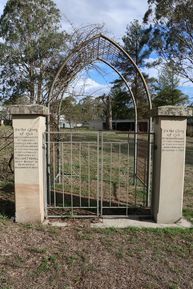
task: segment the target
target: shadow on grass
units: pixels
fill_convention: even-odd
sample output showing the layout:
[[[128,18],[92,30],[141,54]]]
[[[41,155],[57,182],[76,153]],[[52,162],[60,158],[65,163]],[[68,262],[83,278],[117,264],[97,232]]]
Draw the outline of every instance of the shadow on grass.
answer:
[[[10,183],[6,183],[3,185],[1,187],[2,192],[8,193],[12,194],[14,191],[14,185],[11,181]]]
[[[51,215],[60,216],[69,216],[72,210],[76,216],[80,215],[84,216],[91,215],[96,215],[97,211],[97,205],[99,208],[100,213],[101,211],[101,202],[97,203],[97,199],[93,197],[89,198],[85,196],[80,196],[78,195],[65,193],[64,195],[59,191],[55,192],[51,191],[51,202],[50,206],[57,207],[51,209],[48,204],[48,215],[53,216]],[[150,209],[142,206],[138,207],[133,205],[135,203],[128,203],[128,208],[126,203],[113,200],[109,204],[109,201],[103,200],[103,215],[110,216],[112,215],[117,216],[138,215],[142,215],[146,218],[151,218],[151,214]],[[64,206],[62,205],[64,200]]]
[[[186,150],[186,164],[193,165],[193,147],[188,147]]]
[[[11,181],[10,183],[1,183],[0,186],[0,214],[8,218],[11,218],[15,216],[15,208],[14,191],[14,185]]]
[[[15,203],[12,201],[4,200],[0,200],[0,214],[9,218],[10,218],[14,217],[15,213]]]

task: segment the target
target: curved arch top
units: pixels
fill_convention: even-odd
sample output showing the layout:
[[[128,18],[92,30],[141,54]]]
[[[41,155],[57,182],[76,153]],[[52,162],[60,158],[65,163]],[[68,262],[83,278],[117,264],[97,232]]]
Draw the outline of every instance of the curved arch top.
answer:
[[[128,59],[128,65],[132,65],[134,69],[138,74],[142,82],[148,103],[149,109],[150,111],[152,108],[152,103],[150,95],[147,84],[144,77],[142,73],[134,61],[131,57],[120,45],[110,38],[102,34],[98,34],[82,42],[69,52],[69,53],[59,68],[52,83],[48,99],[48,108],[52,101],[58,98],[59,94],[64,91],[64,89],[76,75],[79,72],[83,69],[88,65],[97,60],[101,61],[105,63],[111,67],[122,79],[125,83],[131,93],[128,82],[126,78],[118,68],[116,68],[120,58]],[[133,100],[135,99],[135,95],[131,95]],[[136,101],[134,101],[134,105],[135,106]]]
[[[80,42],[77,46],[72,49],[63,61],[56,74],[52,83],[49,94],[47,104],[50,111],[50,104],[61,97],[59,107],[60,107],[63,94],[68,85],[78,73],[90,64],[91,64],[95,61],[100,61],[106,64],[117,73],[125,84],[133,101],[135,116],[134,146],[134,180],[137,176],[137,158],[138,140],[137,136],[138,132],[138,124],[137,98],[134,94],[130,86],[134,78],[129,78],[121,69],[121,60],[124,59],[124,63],[128,63],[128,67],[132,67],[134,72],[136,72],[135,77],[139,77],[143,86],[143,92],[145,93],[148,104],[149,112],[152,108],[152,102],[146,81],[142,73],[137,65],[128,53],[120,45],[110,38],[102,34],[97,34],[84,41]],[[147,168],[148,172],[147,179],[147,193],[148,191],[147,203],[149,202],[150,186],[150,174],[151,152],[151,143],[152,121],[152,117],[149,115],[148,138],[148,155]],[[48,144],[50,137],[50,116],[49,114],[47,119],[48,137]],[[50,163],[49,154],[48,156],[48,163]]]

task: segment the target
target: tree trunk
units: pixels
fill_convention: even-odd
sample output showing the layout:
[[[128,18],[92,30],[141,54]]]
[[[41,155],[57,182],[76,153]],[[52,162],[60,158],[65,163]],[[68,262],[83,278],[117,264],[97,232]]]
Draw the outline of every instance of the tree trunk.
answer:
[[[106,121],[106,125],[108,130],[112,130],[112,105],[111,96],[108,95],[107,98],[107,110]]]
[[[41,71],[39,76],[38,83],[38,87],[37,100],[37,104],[40,104],[42,101],[42,74]]]
[[[29,73],[29,83],[30,99],[30,104],[34,104],[35,103],[35,99],[34,86],[33,73],[33,69],[31,65],[30,64]]]

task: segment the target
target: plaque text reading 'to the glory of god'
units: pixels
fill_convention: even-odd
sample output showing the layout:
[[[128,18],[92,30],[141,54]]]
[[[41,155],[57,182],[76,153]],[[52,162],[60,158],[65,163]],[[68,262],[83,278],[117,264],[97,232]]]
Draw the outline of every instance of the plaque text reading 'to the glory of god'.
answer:
[[[16,128],[14,132],[14,152],[15,168],[37,168],[38,166],[38,133],[37,129],[29,128]]]
[[[182,129],[163,129],[162,134],[162,151],[171,152],[177,152],[184,151],[185,141],[185,131]]]

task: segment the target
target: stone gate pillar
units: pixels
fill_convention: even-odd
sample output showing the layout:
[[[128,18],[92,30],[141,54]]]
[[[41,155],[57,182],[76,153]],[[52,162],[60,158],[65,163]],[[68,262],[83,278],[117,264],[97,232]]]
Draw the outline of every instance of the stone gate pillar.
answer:
[[[46,129],[46,116],[48,113],[48,109],[41,105],[14,105],[16,106],[11,106],[9,110],[12,115],[14,134],[14,166],[15,188],[16,216],[16,222],[23,223],[29,223],[42,222],[44,218],[44,202],[45,176],[44,172],[45,168],[44,164],[45,160],[45,151],[43,147],[43,134]]]
[[[169,106],[162,106],[164,107],[159,107],[153,111],[154,122],[155,140],[154,168],[153,175],[152,208],[154,219],[159,223],[168,223],[168,224],[177,222],[182,216],[183,197],[184,185],[185,159],[187,117],[192,115],[192,109],[183,107]]]

